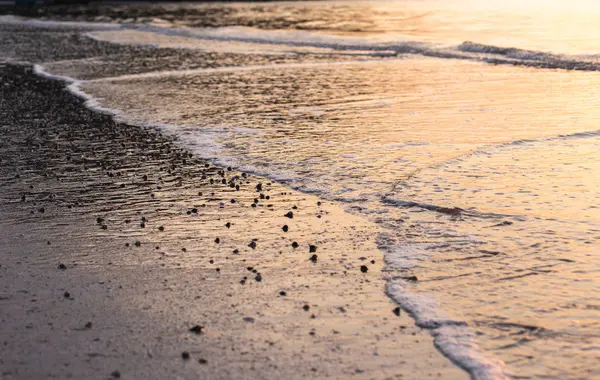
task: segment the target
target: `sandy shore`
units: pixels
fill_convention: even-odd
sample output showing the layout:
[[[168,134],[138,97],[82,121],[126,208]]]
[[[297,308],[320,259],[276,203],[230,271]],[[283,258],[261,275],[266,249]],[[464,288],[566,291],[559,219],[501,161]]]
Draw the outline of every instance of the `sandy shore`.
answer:
[[[395,305],[385,296],[382,255],[375,247],[376,227],[319,200],[258,178],[201,162],[155,131],[114,123],[110,117],[85,110],[80,100],[66,92],[62,83],[36,77],[28,67],[0,65],[0,132],[0,347],[0,379],[78,378],[189,379],[362,378],[366,379],[409,378],[465,378],[469,377],[437,352],[428,333],[416,327],[406,313],[394,314]],[[189,330],[197,325],[202,327],[199,334]]]

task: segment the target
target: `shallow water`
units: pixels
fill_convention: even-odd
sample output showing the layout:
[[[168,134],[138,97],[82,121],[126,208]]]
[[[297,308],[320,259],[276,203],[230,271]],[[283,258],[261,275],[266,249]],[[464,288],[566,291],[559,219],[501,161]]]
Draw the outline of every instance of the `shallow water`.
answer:
[[[600,376],[599,263],[594,249],[600,238],[600,133],[598,43],[596,23],[600,8],[590,1],[541,3],[408,1],[365,4],[352,2],[214,6],[192,6],[188,16],[173,16],[176,5],[168,5],[131,20],[112,14],[102,19],[79,15],[79,19],[124,23],[86,32],[90,43],[139,44],[169,53],[152,67],[118,51],[101,57],[83,56],[76,60],[38,60],[45,72],[80,79],[71,87],[92,97],[92,105],[110,109],[129,122],[160,126],[197,154],[243,170],[267,176],[295,188],[328,199],[386,229],[378,241],[388,263],[389,295],[414,314],[418,324],[431,329],[443,353],[481,379],[502,376],[503,371],[516,378],[591,378]],[[493,356],[505,362],[501,371],[484,370],[495,363]],[[473,342],[488,352],[483,359]]]

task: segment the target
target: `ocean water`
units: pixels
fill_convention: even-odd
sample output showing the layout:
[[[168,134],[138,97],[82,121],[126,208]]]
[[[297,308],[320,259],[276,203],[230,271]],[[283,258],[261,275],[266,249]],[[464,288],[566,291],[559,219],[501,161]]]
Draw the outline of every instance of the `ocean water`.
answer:
[[[39,73],[68,80],[70,90],[88,99],[88,105],[134,124],[158,126],[201,157],[264,176],[335,203],[346,210],[384,228],[377,240],[387,263],[388,295],[412,314],[419,325],[432,331],[439,350],[478,379],[517,378],[579,379],[600,378],[600,259],[596,253],[600,238],[600,100],[600,5],[592,1],[408,1],[284,3],[216,5],[114,5],[47,15],[35,21],[6,16],[1,18],[0,52],[6,60],[34,62]],[[34,50],[30,34],[47,39],[66,30],[74,42],[64,52]]]

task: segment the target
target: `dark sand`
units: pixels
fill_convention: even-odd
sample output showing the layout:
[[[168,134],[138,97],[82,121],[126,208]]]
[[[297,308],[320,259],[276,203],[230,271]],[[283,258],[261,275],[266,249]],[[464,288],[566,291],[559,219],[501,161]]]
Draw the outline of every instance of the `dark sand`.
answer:
[[[329,204],[317,206],[317,199],[242,173],[214,167],[194,158],[156,131],[115,123],[110,117],[89,110],[59,82],[34,76],[30,67],[0,64],[0,379],[43,379],[50,378],[107,379],[112,375],[132,379],[184,379],[366,378],[468,378],[435,350],[431,337],[402,312],[397,317],[394,304],[384,295],[383,262],[374,242],[375,228]],[[196,325],[204,327],[199,335],[188,330]],[[283,216],[291,210],[294,218]]]

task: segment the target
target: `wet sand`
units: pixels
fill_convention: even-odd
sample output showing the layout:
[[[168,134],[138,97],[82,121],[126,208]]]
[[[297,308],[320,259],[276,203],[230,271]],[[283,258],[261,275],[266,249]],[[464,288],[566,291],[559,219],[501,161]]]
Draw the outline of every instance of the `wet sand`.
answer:
[[[378,228],[314,197],[292,191],[267,180],[213,166],[195,158],[156,131],[116,123],[108,116],[90,111],[59,82],[34,76],[30,67],[0,65],[0,133],[0,346],[1,379],[74,378],[205,378],[209,379],[336,378],[465,378],[469,376],[438,353],[428,333],[414,326],[414,322],[385,296],[384,263],[375,243]]]

